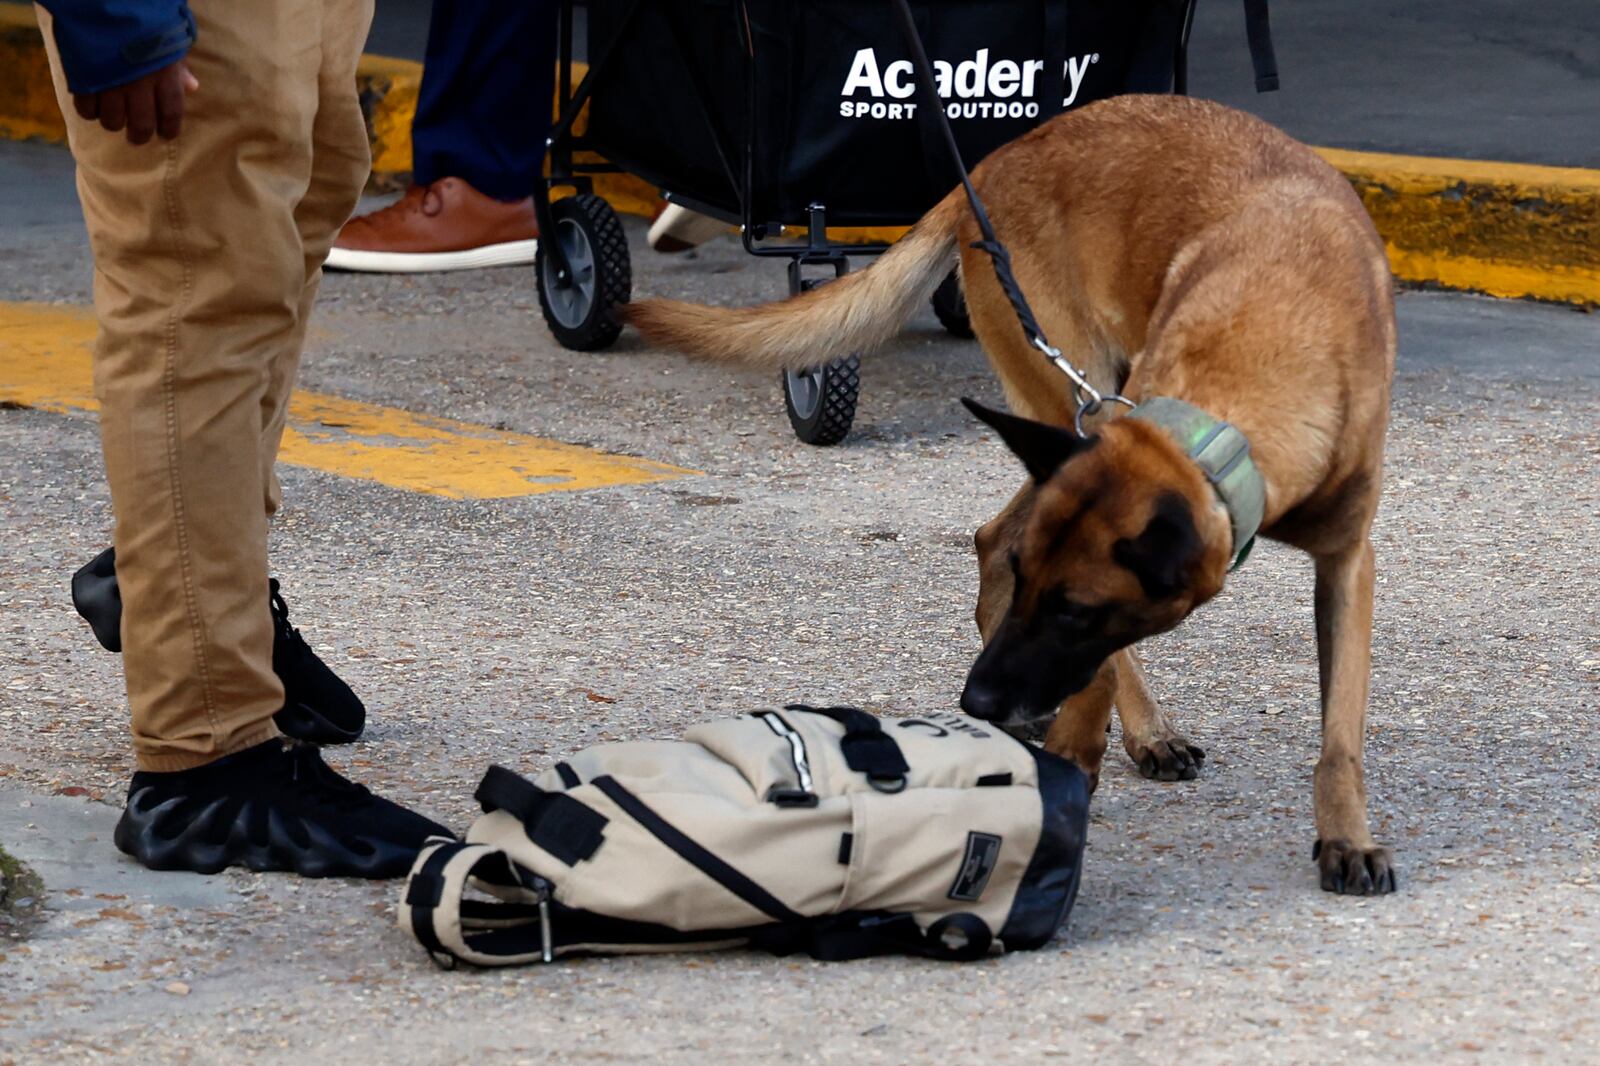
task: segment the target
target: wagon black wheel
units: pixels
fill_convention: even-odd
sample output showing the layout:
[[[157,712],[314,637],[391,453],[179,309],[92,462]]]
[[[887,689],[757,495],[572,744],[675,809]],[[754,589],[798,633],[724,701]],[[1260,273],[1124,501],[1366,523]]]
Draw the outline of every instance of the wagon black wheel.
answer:
[[[859,391],[860,356],[853,354],[807,371],[785,371],[782,378],[786,409],[794,432],[801,441],[816,446],[835,445],[846,437],[852,424]]]
[[[805,443],[817,446],[831,446],[843,440],[851,428],[859,392],[859,354],[853,354],[806,371],[785,371],[781,377],[787,413],[796,436]],[[791,292],[798,282],[799,291],[808,291],[833,279],[828,278],[798,280],[796,274],[791,274]]]
[[[614,309],[631,298],[631,263],[625,235],[617,215],[605,200],[592,194],[580,194],[550,204],[554,233],[541,235],[535,263],[541,309],[552,333],[564,348],[581,351],[595,351],[608,347],[619,337],[622,327]],[[571,277],[558,280],[553,259],[545,254],[548,241],[558,240],[571,268]]]
[[[956,273],[952,271],[934,292],[931,298],[931,303],[936,316],[948,332],[954,336],[971,339],[974,335],[965,299]]]

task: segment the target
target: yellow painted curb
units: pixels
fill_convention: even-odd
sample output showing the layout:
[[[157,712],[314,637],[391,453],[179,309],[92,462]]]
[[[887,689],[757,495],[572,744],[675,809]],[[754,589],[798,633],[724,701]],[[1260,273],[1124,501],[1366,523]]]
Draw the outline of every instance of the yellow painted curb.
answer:
[[[55,99],[46,56],[34,9],[31,5],[0,3],[0,138],[13,140],[40,139],[63,144],[66,139],[66,128]]]
[[[495,499],[661,481],[697,474],[692,470],[527,435],[299,390],[293,394],[279,458],[289,464],[415,492],[457,499]],[[71,415],[95,412],[90,351],[97,330],[93,313],[86,308],[24,303],[0,303],[0,403]]]
[[[386,186],[412,169],[410,131],[416,109],[421,79],[422,65],[414,61],[364,54],[358,66],[357,83],[363,112],[367,119],[374,181]]]
[[[1385,240],[1393,270],[1404,281],[1511,297],[1526,297],[1585,305],[1600,305],[1600,171],[1320,149],[1320,153],[1351,180]],[[64,140],[64,128],[52,94],[32,6],[0,2],[0,137]],[[411,168],[410,130],[421,80],[421,64],[406,60],[366,55],[359,68],[358,86],[372,141],[374,185],[393,188],[405,180]],[[662,203],[655,188],[632,175],[595,175],[595,189],[620,211],[652,218]],[[835,240],[892,242],[905,228],[831,229]]]
[[[1600,305],[1600,170],[1318,149],[1320,153],[1352,182],[1385,240],[1394,272],[1405,280],[1484,292],[1495,296],[1528,297],[1578,304]]]

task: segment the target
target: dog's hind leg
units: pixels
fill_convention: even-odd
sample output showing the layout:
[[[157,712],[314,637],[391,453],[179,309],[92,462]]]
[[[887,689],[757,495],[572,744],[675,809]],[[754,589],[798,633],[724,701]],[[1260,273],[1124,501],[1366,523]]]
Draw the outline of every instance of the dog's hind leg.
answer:
[[[1368,826],[1363,766],[1363,748],[1369,682],[1374,581],[1373,548],[1364,536],[1353,548],[1315,556],[1315,612],[1321,685],[1323,735],[1321,756],[1314,773],[1317,839],[1313,854],[1319,865],[1322,889],[1345,894],[1384,894],[1396,888],[1391,853],[1373,841]]]
[[[1115,703],[1122,727],[1124,749],[1144,777],[1161,781],[1194,780],[1205,757],[1205,752],[1176,731],[1150,691],[1136,650],[1130,646],[1112,657],[1116,667]]]

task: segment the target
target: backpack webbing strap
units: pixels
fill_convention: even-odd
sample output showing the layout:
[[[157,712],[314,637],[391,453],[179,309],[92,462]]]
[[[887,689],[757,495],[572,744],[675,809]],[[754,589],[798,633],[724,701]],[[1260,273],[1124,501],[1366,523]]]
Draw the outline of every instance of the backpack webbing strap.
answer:
[[[424,847],[413,867],[398,912],[399,925],[417,939],[441,967],[452,968],[457,960],[484,965],[501,965],[551,959],[546,889],[526,887],[503,851],[483,845],[446,841]],[[497,886],[500,892],[519,897],[523,902],[464,901],[469,879],[476,877]]]
[[[513,771],[497,765],[489,768],[473,795],[485,812],[500,810],[512,814],[520,820],[530,841],[569,866],[590,858],[603,842],[607,818],[571,796],[541,789]]]
[[[751,907],[777,922],[802,921],[803,917],[742,872],[695,841],[669,822],[611,776],[596,777],[592,782],[626,814],[668,848]]]
[[[489,846],[451,842],[432,844],[422,852],[408,880],[398,913],[399,925],[417,939],[441,968],[454,968],[457,962],[492,967],[551,961],[568,954],[726,948],[748,942],[760,928],[682,931],[663,926],[567,908],[552,898],[550,886],[510,860],[506,854]],[[465,891],[472,884],[515,899],[489,900],[463,898]],[[516,887],[524,881],[533,887]]]
[[[896,793],[905,789],[910,768],[896,742],[884,731],[877,717],[856,708],[840,706],[820,708],[802,704],[789,704],[785,710],[814,713],[832,719],[843,725],[846,731],[841,741],[841,751],[850,769],[864,773],[874,788],[881,792]]]

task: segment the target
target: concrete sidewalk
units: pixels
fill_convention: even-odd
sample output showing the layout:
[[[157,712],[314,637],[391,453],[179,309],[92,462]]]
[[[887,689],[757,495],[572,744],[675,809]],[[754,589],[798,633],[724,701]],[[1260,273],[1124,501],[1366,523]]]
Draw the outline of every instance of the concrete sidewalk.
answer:
[[[1376,530],[1379,578],[1368,768],[1375,832],[1397,851],[1402,891],[1384,899],[1332,898],[1315,887],[1310,798],[1319,727],[1309,565],[1295,553],[1267,544],[1201,614],[1148,649],[1154,691],[1210,756],[1198,782],[1145,782],[1114,744],[1094,807],[1084,886],[1068,930],[1043,952],[960,967],[893,958],[837,966],[743,954],[618,959],[496,973],[440,972],[392,923],[398,887],[228,872],[212,878],[149,874],[118,856],[107,839],[131,768],[117,659],[100,650],[66,601],[69,572],[105,545],[111,517],[92,418],[0,406],[0,839],[50,883],[48,924],[24,946],[0,945],[0,1061],[242,1062],[819,1063],[995,1062],[1591,1062],[1599,1037],[1599,788],[1592,770],[1600,649],[1595,623],[1600,403],[1597,318],[1563,309],[1456,295],[1405,293],[1384,502]],[[981,353],[921,315],[895,346],[865,362],[857,431],[841,448],[818,452],[793,441],[772,376],[698,364],[649,349],[630,333],[608,353],[567,353],[547,336],[526,269],[456,275],[328,278],[301,384],[328,395],[670,464],[701,473],[668,481],[501,499],[456,500],[320,470],[290,467],[272,550],[298,625],[370,702],[368,737],[329,758],[375,788],[463,827],[475,813],[470,791],[490,761],[532,770],[596,740],[673,736],[704,717],[792,699],[862,702],[893,715],[949,709],[975,653],[973,532],[1020,484],[1021,470],[954,400],[999,398]],[[35,182],[29,216],[0,212],[0,301],[80,305],[88,299],[89,264],[59,149],[0,144],[0,186],[25,168]],[[691,258],[654,257],[630,220],[637,292],[748,304],[783,292],[782,272],[719,240]]]

